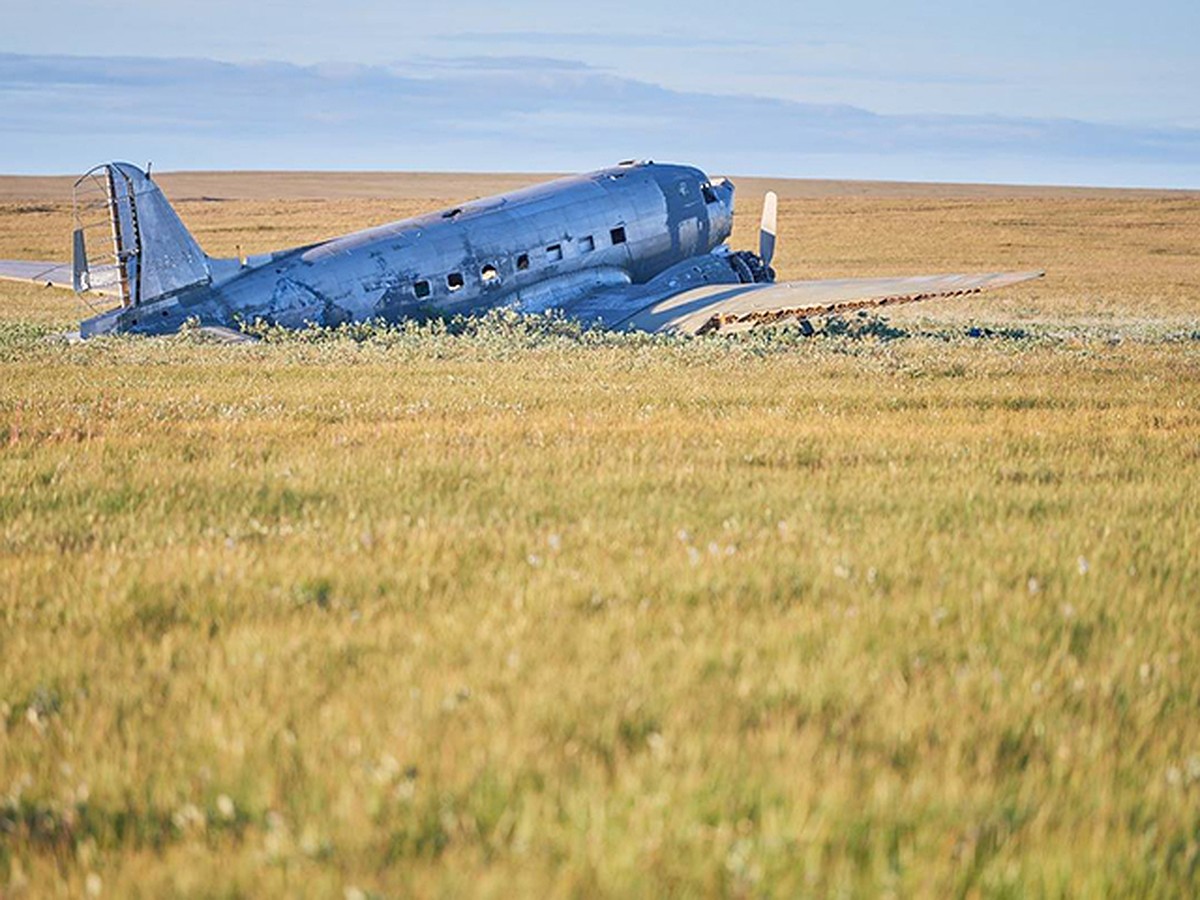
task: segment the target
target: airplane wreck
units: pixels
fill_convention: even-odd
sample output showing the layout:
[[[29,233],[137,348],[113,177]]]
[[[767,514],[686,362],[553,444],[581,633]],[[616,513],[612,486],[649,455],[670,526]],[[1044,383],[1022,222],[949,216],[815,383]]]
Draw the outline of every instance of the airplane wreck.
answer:
[[[0,276],[113,296],[118,305],[81,322],[82,337],[113,333],[161,334],[176,331],[187,321],[228,328],[259,321],[295,328],[372,320],[387,321],[481,313],[503,306],[526,312],[556,312],[604,328],[697,334],[738,330],[861,309],[972,294],[1043,276],[1043,271],[779,282],[772,267],[776,238],[777,198],[769,191],[764,199],[758,252],[730,249],[735,185],[689,166],[627,161],[618,165],[299,247],[243,258],[212,258],[204,252],[148,173],[123,161],[99,165],[76,181],[72,264],[0,261]]]

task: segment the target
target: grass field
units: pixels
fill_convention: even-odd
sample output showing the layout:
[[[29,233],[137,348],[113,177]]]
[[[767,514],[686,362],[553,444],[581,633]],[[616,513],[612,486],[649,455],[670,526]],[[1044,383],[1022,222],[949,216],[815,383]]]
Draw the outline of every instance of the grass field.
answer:
[[[30,286],[0,284],[0,895],[633,896],[1195,896],[1200,880],[1200,195],[781,183],[782,277],[1047,267],[1046,281],[1003,294],[837,323],[809,340],[790,332],[686,341],[584,336],[558,324],[494,319],[460,334],[432,328],[221,346],[194,335],[67,344],[43,336],[78,319],[77,299]],[[208,175],[162,180],[210,253],[275,249],[437,206],[518,178]],[[0,178],[0,257],[60,258],[70,222],[61,182]],[[749,185],[735,242],[750,245],[760,184]]]

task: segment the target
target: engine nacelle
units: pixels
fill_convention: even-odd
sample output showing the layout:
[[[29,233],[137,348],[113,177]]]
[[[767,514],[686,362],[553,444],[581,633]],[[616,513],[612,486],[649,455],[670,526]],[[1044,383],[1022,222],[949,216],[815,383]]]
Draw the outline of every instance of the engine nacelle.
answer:
[[[729,254],[727,258],[729,263],[742,283],[770,283],[775,281],[776,275],[774,269],[764,263],[761,257],[751,251],[737,251]]]

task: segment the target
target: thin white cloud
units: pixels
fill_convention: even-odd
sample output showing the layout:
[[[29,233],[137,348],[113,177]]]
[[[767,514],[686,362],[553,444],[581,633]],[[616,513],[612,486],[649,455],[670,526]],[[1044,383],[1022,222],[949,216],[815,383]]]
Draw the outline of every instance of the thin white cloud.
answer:
[[[1064,171],[1081,173],[1070,182],[1200,184],[1200,131],[1191,128],[1120,126],[1059,119],[984,116],[880,115],[853,106],[812,104],[768,98],[678,91],[554,58],[462,56],[415,68],[351,64],[230,63],[206,60],[0,55],[0,117],[6,124],[6,140],[0,146],[0,169],[15,172],[84,169],[98,152],[142,158],[149,153],[168,168],[458,168],[518,170],[574,170],[632,155],[682,159],[719,170],[791,175],[838,174],[850,177],[920,178],[949,160],[971,180],[1058,181]],[[812,172],[815,159],[827,168]]]
[[[671,34],[652,30],[621,32],[572,32],[540,31],[449,32],[436,35],[436,39],[451,44],[471,44],[493,46],[510,44],[563,47],[610,47],[656,49],[679,49],[734,48],[780,46],[780,40],[744,39],[721,34],[700,35],[683,33]],[[790,41],[791,46],[826,46],[826,41]]]

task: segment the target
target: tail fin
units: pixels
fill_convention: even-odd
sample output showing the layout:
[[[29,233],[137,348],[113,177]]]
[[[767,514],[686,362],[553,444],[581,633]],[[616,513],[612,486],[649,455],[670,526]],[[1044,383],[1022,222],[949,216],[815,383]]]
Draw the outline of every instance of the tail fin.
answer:
[[[73,280],[76,292],[118,284],[123,308],[154,301],[211,280],[209,260],[149,175],[130,163],[112,162],[95,167],[76,181],[74,193],[75,218]],[[97,251],[106,245],[112,250]],[[94,245],[89,255],[88,241]]]

